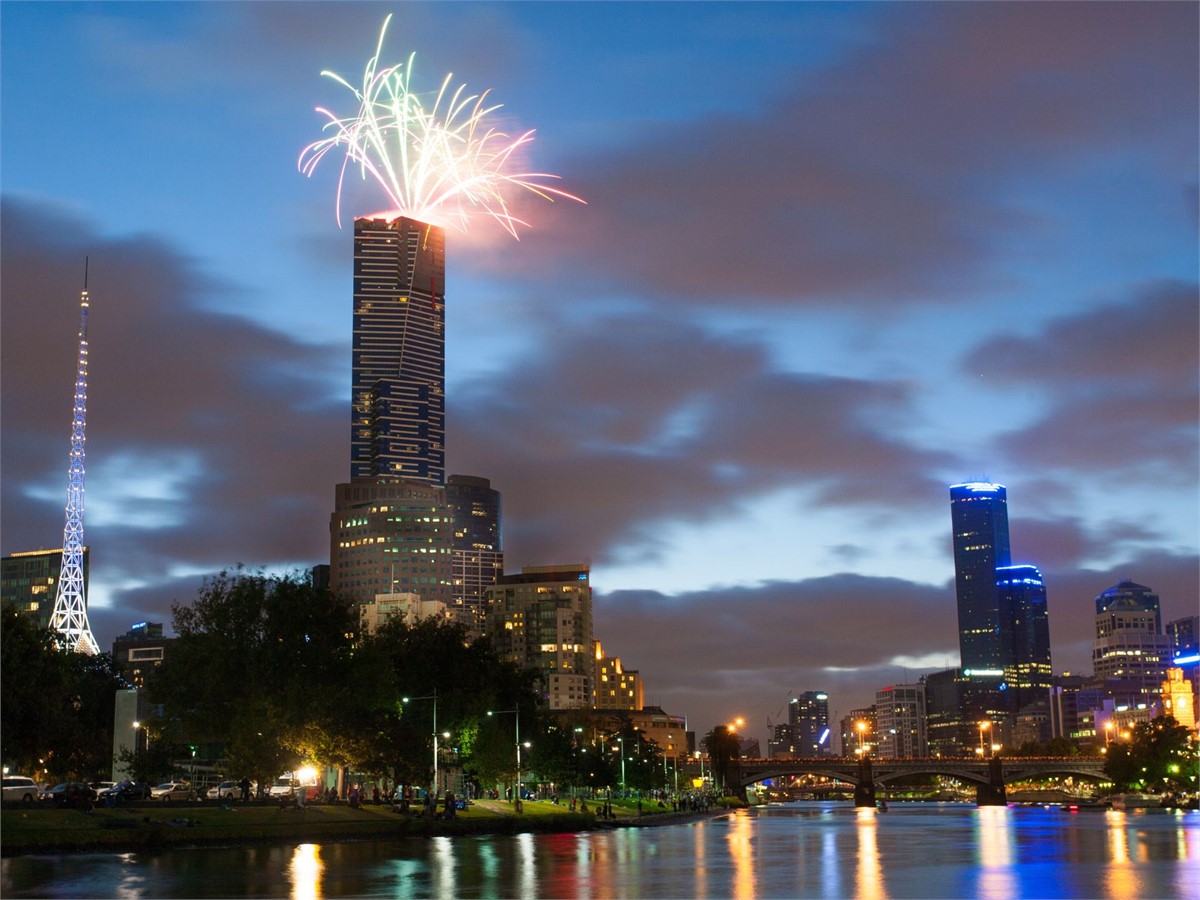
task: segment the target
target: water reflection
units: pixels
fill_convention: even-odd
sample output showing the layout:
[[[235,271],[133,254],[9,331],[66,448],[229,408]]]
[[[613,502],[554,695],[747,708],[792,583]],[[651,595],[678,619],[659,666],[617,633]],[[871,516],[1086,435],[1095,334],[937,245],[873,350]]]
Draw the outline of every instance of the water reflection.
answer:
[[[739,900],[751,900],[757,896],[755,873],[756,868],[752,843],[754,828],[754,822],[749,813],[742,811],[733,816],[727,839],[727,846],[734,871],[733,882],[733,896]]]
[[[296,846],[289,865],[289,877],[291,885],[290,897],[294,900],[317,900],[322,897],[321,883],[324,866],[321,860],[319,845],[306,843]]]
[[[858,846],[856,875],[857,887],[857,896],[862,900],[878,900],[887,896],[884,886],[882,868],[879,853],[877,831],[877,809],[869,807],[856,808],[856,833]]]
[[[822,884],[824,896],[834,898],[844,896],[844,892],[842,888],[841,869],[836,833],[831,829],[822,831],[821,838],[821,857],[820,870],[823,876]],[[804,864],[805,860],[802,852],[800,862]]]
[[[1014,866],[1011,812],[1007,806],[984,806],[977,809],[978,823],[978,859],[981,867],[978,892],[980,897],[1004,900],[1019,895],[1018,883]]]

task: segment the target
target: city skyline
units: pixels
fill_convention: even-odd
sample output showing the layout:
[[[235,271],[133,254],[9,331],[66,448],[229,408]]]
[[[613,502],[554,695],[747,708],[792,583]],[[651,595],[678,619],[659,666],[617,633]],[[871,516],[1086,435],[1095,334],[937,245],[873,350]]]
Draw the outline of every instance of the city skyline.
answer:
[[[485,477],[504,498],[506,567],[590,564],[597,638],[645,679],[646,698],[701,731],[740,715],[765,746],[765,719],[794,691],[828,690],[831,720],[871,702],[877,689],[959,661],[947,485],[975,479],[1004,482],[1014,499],[1012,559],[1037,565],[1045,580],[1055,672],[1089,668],[1094,597],[1126,577],[1161,595],[1164,621],[1193,613],[1197,602],[1197,9],[1187,4],[405,5],[389,30],[387,55],[492,91],[517,132],[537,128],[531,159],[589,205],[517,200],[520,241],[497,228],[447,233],[446,471]],[[356,71],[387,10],[379,4],[185,4],[121,6],[6,4],[0,41],[3,90],[3,554],[54,546],[60,535],[79,268],[91,256],[88,513],[91,624],[103,649],[138,620],[170,621],[170,603],[192,601],[201,576],[240,562],[277,570],[326,562],[334,486],[345,479],[345,407],[350,395],[350,228],[338,229],[329,210],[336,171],[299,176],[295,156],[313,135],[313,104],[336,102],[320,70]],[[69,95],[71,116],[46,116]]]

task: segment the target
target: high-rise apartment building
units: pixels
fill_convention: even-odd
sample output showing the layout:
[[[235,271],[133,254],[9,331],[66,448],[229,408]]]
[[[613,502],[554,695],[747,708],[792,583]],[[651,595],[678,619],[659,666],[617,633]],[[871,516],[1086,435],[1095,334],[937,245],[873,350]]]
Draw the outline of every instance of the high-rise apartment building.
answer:
[[[1160,598],[1150,588],[1125,580],[1096,596],[1095,636],[1093,643],[1093,671],[1095,678],[1105,680],[1108,691],[1116,699],[1126,702],[1146,702],[1148,698],[1157,698],[1171,655],[1171,640],[1161,632]]]
[[[452,578],[456,608],[461,612],[461,619],[476,628],[483,628],[487,611],[487,591],[504,572],[501,532],[501,494],[492,488],[487,478],[456,474],[449,476],[446,485],[446,500],[453,523]]]
[[[405,217],[391,220],[360,218],[354,224],[354,289],[352,377],[351,479],[382,476],[414,479],[441,486],[445,479],[445,377],[444,328],[445,245],[443,229]]]
[[[23,613],[36,619],[41,627],[49,627],[56,597],[57,585],[60,576],[62,560],[62,548],[50,550],[39,550],[14,553],[0,560],[0,602],[10,604]],[[89,550],[84,546],[82,568],[85,591],[88,582],[89,566]]]
[[[1047,692],[1053,684],[1046,590],[1040,571],[1035,566],[1018,565],[997,568],[996,581],[999,607],[1008,618],[1006,631],[1010,646],[1005,655],[1003,669],[1009,709],[1015,713],[1026,706],[1046,699]]]
[[[585,565],[523,567],[521,574],[502,576],[489,591],[488,632],[499,655],[523,667],[538,671],[544,700],[549,709],[591,708],[593,699],[594,680],[592,594],[589,579],[589,567]]]
[[[440,601],[450,608],[454,606],[451,578],[451,523],[442,488],[420,480],[381,477],[356,479],[336,486],[335,510],[331,517],[330,590],[361,605],[374,601],[378,595],[414,593],[423,601]]]
[[[925,684],[893,684],[877,691],[875,704],[878,744],[876,755],[882,758],[924,757],[928,755],[926,724]]]
[[[1170,621],[1165,624],[1164,631],[1170,642],[1173,657],[1190,657],[1200,653],[1200,616],[1193,615]]]
[[[822,691],[806,691],[790,699],[788,707],[788,723],[796,757],[808,758],[832,755],[832,738],[829,721],[828,694]]]
[[[996,580],[996,570],[1011,565],[1006,490],[1002,484],[975,482],[950,486],[961,666],[966,670],[1002,670],[1006,662],[1004,648],[1008,622],[999,609]]]

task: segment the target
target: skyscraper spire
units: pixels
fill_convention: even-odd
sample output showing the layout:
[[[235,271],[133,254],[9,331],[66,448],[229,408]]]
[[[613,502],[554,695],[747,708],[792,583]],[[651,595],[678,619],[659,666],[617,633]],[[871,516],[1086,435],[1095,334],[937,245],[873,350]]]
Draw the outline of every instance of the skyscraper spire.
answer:
[[[88,346],[87,335],[88,296],[87,285],[87,261],[85,257],[85,282],[81,297],[81,319],[68,477],[68,496],[65,511],[66,519],[61,569],[54,607],[50,622],[51,628],[62,636],[68,649],[93,655],[100,651],[88,622],[83,571],[83,532],[86,410]]]

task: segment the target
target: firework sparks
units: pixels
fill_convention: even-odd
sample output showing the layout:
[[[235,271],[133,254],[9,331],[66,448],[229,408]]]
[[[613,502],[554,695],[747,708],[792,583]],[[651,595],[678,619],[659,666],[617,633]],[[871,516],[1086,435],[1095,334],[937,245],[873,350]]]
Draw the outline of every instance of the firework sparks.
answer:
[[[379,68],[379,61],[390,15],[384,21],[376,50],[363,72],[362,88],[356,88],[334,72],[321,72],[353,92],[359,104],[356,115],[341,118],[320,106],[316,110],[328,118],[323,130],[333,133],[305,147],[297,163],[301,172],[310,177],[321,160],[337,147],[345,150],[338,182],[335,213],[340,227],[343,185],[348,169],[357,166],[363,179],[374,178],[399,214],[450,225],[464,231],[473,217],[486,214],[517,238],[517,228],[529,224],[513,215],[506,196],[514,189],[525,190],[551,201],[562,198],[583,202],[580,198],[544,183],[559,177],[545,173],[508,171],[518,150],[533,141],[533,129],[515,138],[490,126],[487,118],[501,106],[487,104],[488,93],[467,96],[465,84],[451,90],[451,75],[447,75],[428,109],[409,87],[415,53],[405,63]]]

